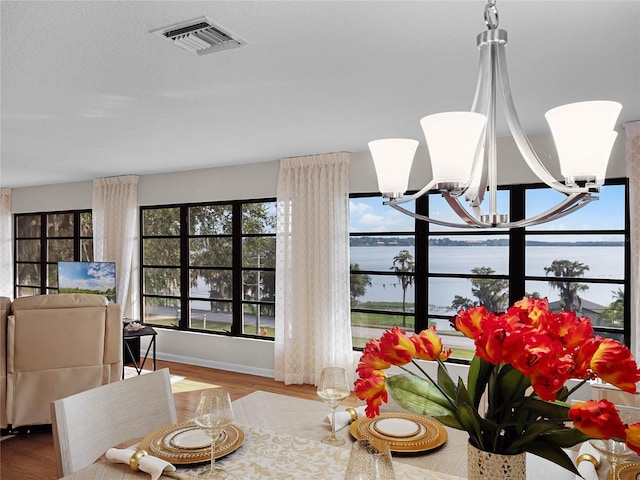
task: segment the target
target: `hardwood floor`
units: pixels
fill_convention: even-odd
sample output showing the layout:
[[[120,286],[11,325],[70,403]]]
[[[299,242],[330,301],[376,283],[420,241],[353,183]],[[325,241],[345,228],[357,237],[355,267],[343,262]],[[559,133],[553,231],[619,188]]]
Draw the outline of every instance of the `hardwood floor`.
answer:
[[[0,443],[0,479],[9,480],[53,480],[57,479],[52,436],[50,429],[43,431],[36,429],[28,433],[21,433]],[[171,374],[182,376],[187,380],[221,386],[229,390],[233,401],[255,391],[259,390],[314,400],[318,400],[315,387],[311,385],[286,385],[268,378],[164,361],[158,360],[157,369],[169,368]],[[178,422],[190,419],[196,407],[199,396],[199,390],[174,393]],[[353,394],[343,404],[357,406],[357,398]]]

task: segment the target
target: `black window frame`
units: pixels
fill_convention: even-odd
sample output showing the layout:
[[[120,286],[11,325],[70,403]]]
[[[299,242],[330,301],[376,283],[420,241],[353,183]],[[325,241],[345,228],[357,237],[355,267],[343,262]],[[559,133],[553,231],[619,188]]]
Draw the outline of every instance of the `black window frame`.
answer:
[[[242,233],[243,205],[259,203],[276,203],[276,198],[251,199],[142,206],[139,207],[140,236],[139,247],[140,269],[140,318],[143,322],[157,328],[248,338],[257,338],[265,340],[273,340],[274,336],[268,336],[243,332],[244,306],[249,304],[258,306],[267,305],[275,308],[275,293],[273,301],[243,299],[243,272],[248,271],[272,272],[275,276],[275,266],[243,266],[243,237],[275,237],[277,233]],[[232,322],[229,331],[217,331],[190,326],[190,308],[184,308],[193,300],[203,300],[190,296],[189,285],[190,271],[197,268],[190,265],[189,250],[189,243],[191,239],[205,236],[228,237],[232,243],[232,266],[203,267],[230,271],[232,275],[232,299],[214,299],[215,302],[230,303],[232,312]],[[160,267],[144,264],[144,240],[150,238],[170,238],[179,240],[180,248],[180,264],[169,268],[179,268],[180,278],[180,296],[151,294],[145,293],[144,268]],[[189,208],[205,206],[230,206],[232,214],[232,226],[230,234],[202,235],[191,234],[189,227]],[[167,235],[153,236],[144,234],[144,210],[179,208],[180,227],[178,235]],[[173,298],[180,301],[181,308],[177,323],[172,325],[156,324],[145,319],[145,298]]]
[[[18,294],[21,288],[28,289],[39,289],[39,292],[32,295],[58,293],[57,276],[55,285],[48,285],[48,272],[49,266],[57,265],[57,261],[49,261],[48,256],[48,241],[53,240],[73,240],[73,257],[66,260],[71,261],[93,261],[93,249],[89,259],[81,259],[82,241],[93,241],[93,227],[90,235],[82,235],[81,226],[81,216],[85,214],[92,215],[92,209],[82,209],[80,210],[67,210],[40,212],[17,213],[13,215],[14,240],[13,245],[13,260],[14,298],[18,298]],[[69,236],[53,236],[48,234],[48,218],[52,215],[73,215],[73,234]],[[18,260],[18,245],[21,240],[40,240],[40,260],[35,261],[31,260]],[[19,265],[31,264],[38,265],[40,269],[40,282],[38,286],[18,283]],[[37,236],[19,237],[18,219],[25,217],[40,217],[40,228]]]
[[[594,329],[597,334],[622,334],[625,345],[630,346],[631,334],[630,302],[628,296],[630,291],[630,233],[629,184],[626,178],[607,179],[605,186],[624,185],[624,229],[604,230],[557,230],[557,228],[529,230],[523,227],[519,228],[490,230],[482,229],[448,229],[432,230],[430,223],[415,219],[414,292],[414,329],[416,333],[428,328],[431,319],[451,320],[451,316],[429,313],[429,278],[445,278],[468,279],[476,277],[509,280],[509,306],[525,295],[525,285],[527,281],[548,281],[551,277],[527,275],[525,269],[526,243],[528,239],[543,235],[582,236],[597,234],[608,234],[624,236],[624,278],[620,279],[584,277],[579,277],[574,280],[595,283],[616,284],[624,288],[625,296],[622,330],[615,328],[594,325]],[[429,272],[429,241],[440,236],[454,237],[458,236],[489,235],[508,236],[509,242],[509,274],[493,274],[489,276],[479,275]],[[550,188],[544,184],[503,185],[499,189],[509,191],[509,218],[515,219],[525,218],[525,196],[529,189]],[[416,199],[416,213],[429,216],[429,198],[440,193],[433,192]],[[357,236],[392,236],[411,236],[412,232],[399,232],[371,233],[355,232],[350,234],[350,239]],[[388,311],[369,310],[352,307],[351,312],[361,312],[389,315]],[[380,197],[379,193],[359,193],[350,195],[350,199],[369,197]],[[356,272],[371,275],[390,274],[386,272],[369,270]],[[465,360],[449,359],[455,363],[469,363]],[[411,312],[404,312],[408,317]]]

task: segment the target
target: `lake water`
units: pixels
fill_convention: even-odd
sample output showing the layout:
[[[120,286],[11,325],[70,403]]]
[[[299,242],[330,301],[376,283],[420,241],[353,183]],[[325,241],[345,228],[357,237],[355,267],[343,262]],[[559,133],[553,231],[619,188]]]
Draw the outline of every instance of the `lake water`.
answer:
[[[622,279],[624,274],[624,246],[595,247],[591,246],[527,246],[525,274],[532,276],[545,276],[544,267],[550,266],[553,261],[563,259],[582,263],[590,267],[585,273],[583,277],[601,279]],[[442,273],[469,274],[473,267],[490,267],[498,274],[508,274],[509,255],[507,246],[431,246],[430,250],[429,267],[432,273]],[[460,295],[471,299],[475,299],[471,293],[471,283],[465,279],[432,278],[429,283],[430,297],[430,313],[451,314],[450,305],[455,295]],[[402,250],[408,250],[414,256],[414,247],[380,246],[355,246],[350,248],[351,262],[359,264],[361,270],[391,271],[394,257]],[[402,301],[402,289],[397,277],[391,276],[371,275],[372,285],[359,301]],[[618,284],[602,284],[590,283],[586,280],[580,283],[589,284],[589,289],[581,294],[581,298],[603,305],[609,305],[612,301],[612,292],[623,286]],[[560,299],[557,290],[552,290],[547,281],[526,282],[526,292],[536,292],[552,301]],[[407,289],[407,301],[412,303],[413,295],[413,286]]]

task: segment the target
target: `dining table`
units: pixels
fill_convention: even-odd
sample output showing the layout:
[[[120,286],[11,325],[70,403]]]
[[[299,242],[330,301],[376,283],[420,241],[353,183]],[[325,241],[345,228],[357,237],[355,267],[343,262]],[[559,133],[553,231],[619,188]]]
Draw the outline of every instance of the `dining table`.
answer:
[[[339,429],[335,435],[345,440],[344,445],[338,447],[322,443],[321,439],[332,430],[327,416],[330,410],[324,402],[261,391],[257,391],[233,401],[234,423],[244,434],[244,440],[237,450],[215,461],[237,479],[287,479],[343,480],[349,459],[351,447],[355,439],[349,426]],[[466,466],[468,436],[465,432],[446,427],[446,441],[441,445],[423,452],[393,452],[393,462],[397,480],[463,480],[466,476]],[[130,466],[101,459],[90,466],[66,476],[64,480],[143,480],[151,477],[143,472],[130,470]],[[527,480],[576,480],[576,475],[546,460],[527,454]],[[160,479],[179,478],[186,480],[197,477],[198,472],[209,467],[204,463],[197,465],[176,465],[177,471],[169,476],[163,474]],[[384,405],[381,412],[396,412],[401,411],[393,405]],[[576,449],[566,451],[573,459],[577,454]],[[606,478],[606,469],[599,469],[600,478]],[[141,438],[152,432],[141,432]]]

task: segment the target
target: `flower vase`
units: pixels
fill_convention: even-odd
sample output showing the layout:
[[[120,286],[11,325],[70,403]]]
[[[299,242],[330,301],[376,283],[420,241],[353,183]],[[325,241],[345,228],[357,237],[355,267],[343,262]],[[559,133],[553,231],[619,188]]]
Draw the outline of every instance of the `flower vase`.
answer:
[[[468,461],[467,472],[468,480],[526,480],[526,452],[512,455],[505,455],[488,452],[478,449],[468,442]]]

